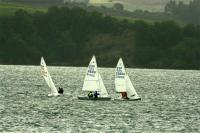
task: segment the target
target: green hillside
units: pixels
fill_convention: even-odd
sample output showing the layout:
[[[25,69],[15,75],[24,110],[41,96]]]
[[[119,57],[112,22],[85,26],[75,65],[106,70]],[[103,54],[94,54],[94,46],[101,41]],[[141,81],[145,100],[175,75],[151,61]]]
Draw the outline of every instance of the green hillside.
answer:
[[[106,16],[97,12],[88,12],[85,10],[77,7],[75,8],[71,8],[67,7],[50,7],[47,12],[30,13],[26,11],[20,10],[12,16],[8,17],[2,17],[0,20],[0,64],[21,64],[34,65],[38,64],[38,60],[43,56],[47,59],[49,65],[57,65],[82,66],[86,64],[93,54],[98,57],[98,62],[99,66],[108,67],[112,67],[117,61],[119,57],[123,58],[127,66],[131,67],[146,68],[162,68],[185,69],[200,69],[200,62],[196,61],[200,58],[200,26],[192,25],[180,26],[172,21],[149,23],[142,21],[134,21],[134,23],[128,23],[126,20],[120,21],[112,17]]]
[[[47,11],[47,8],[35,7],[30,6],[21,4],[17,4],[9,3],[0,2],[0,16],[11,15],[17,10],[21,9],[25,10],[29,12],[42,11]]]
[[[141,20],[142,20],[148,23],[153,23],[156,21],[152,19],[138,18],[134,17],[136,18],[130,17],[116,16],[112,16],[115,18],[119,20],[120,21],[124,21],[126,19],[128,22],[133,23],[136,21]]]
[[[164,11],[164,7],[169,0],[107,0],[110,1],[105,3],[105,2],[93,4],[93,5],[98,6],[99,6],[103,5],[107,7],[111,7],[116,3],[122,3],[124,6],[126,10],[128,10],[132,11],[137,9],[146,10],[157,12],[161,12]],[[37,10],[44,11],[48,10],[45,8],[40,7],[42,6],[37,7],[37,6],[32,7],[31,5],[21,4],[16,4],[10,3],[0,2],[0,15],[4,15],[11,14],[15,11],[20,8],[20,9],[24,9],[28,11],[33,12]],[[192,0],[176,0],[177,2],[182,1],[185,3],[188,3]]]
[[[161,12],[164,11],[164,6],[167,5],[165,4],[171,0],[110,0],[110,2],[102,3],[98,3],[95,5],[100,5],[104,4],[103,5],[108,7],[112,7],[114,3],[122,3],[124,6],[126,10],[128,10],[132,11],[137,9],[146,10],[157,12]],[[188,3],[192,0],[176,0],[177,2],[182,1],[185,3]]]

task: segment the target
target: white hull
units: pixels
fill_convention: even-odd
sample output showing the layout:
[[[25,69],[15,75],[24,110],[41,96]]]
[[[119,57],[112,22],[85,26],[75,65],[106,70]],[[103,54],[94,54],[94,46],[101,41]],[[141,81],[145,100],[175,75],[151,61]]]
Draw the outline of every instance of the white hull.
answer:
[[[60,94],[48,94],[49,97],[58,96],[60,96]]]
[[[113,100],[117,101],[137,101],[142,99],[139,97],[135,98],[131,98],[127,99],[119,98]]]

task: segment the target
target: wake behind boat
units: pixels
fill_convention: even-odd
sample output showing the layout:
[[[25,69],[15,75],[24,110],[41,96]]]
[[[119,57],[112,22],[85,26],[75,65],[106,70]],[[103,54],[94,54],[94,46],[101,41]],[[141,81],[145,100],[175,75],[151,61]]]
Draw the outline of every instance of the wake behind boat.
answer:
[[[114,100],[126,101],[130,101],[141,100],[141,99],[138,95],[134,87],[133,86],[129,77],[125,70],[125,69],[122,59],[120,58],[116,67],[115,80],[115,88],[116,92],[120,93],[121,95],[121,97],[117,99]]]
[[[40,61],[41,69],[41,73],[47,84],[51,90],[50,94],[47,95],[50,96],[58,96],[62,94],[63,94],[63,89],[61,88],[60,87],[58,92],[57,87],[56,89],[55,85],[51,77],[49,72],[48,71],[47,66],[45,62],[43,57],[41,57],[41,63]]]
[[[82,90],[85,91],[89,92],[88,95],[89,96],[78,96],[78,99],[81,100],[109,100],[111,99],[105,87],[102,79],[100,73],[99,75],[98,70],[95,56],[93,56],[89,64],[86,75],[85,77],[83,86]],[[93,93],[94,91],[94,95]]]

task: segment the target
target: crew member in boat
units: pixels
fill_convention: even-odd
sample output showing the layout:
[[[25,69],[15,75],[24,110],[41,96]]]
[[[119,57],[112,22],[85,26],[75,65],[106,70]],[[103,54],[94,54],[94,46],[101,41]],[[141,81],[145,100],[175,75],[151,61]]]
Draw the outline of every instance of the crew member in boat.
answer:
[[[122,98],[125,99],[129,99],[126,92],[121,92]]]
[[[88,94],[89,99],[90,98],[93,98],[93,94],[91,90]]]
[[[97,99],[99,94],[96,90],[94,93],[94,98]]]
[[[64,91],[63,88],[59,87],[58,93],[61,94],[63,94]]]

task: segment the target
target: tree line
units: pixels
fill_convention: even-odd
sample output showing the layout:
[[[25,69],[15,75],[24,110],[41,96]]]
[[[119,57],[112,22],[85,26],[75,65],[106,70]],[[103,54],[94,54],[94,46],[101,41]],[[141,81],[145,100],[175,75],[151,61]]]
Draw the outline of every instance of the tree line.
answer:
[[[114,67],[121,56],[128,67],[150,68],[162,68],[185,69],[200,69],[200,26],[191,24],[181,27],[172,21],[158,22],[152,24],[141,21],[136,21],[133,23],[129,23],[126,19],[120,21],[113,17],[107,16],[95,11],[89,12],[79,7],[50,7],[47,12],[39,12],[29,13],[23,10],[19,10],[12,16],[4,16],[0,17],[0,64],[19,64],[38,65],[42,55],[50,65],[82,66],[86,66],[93,55],[97,56],[98,65],[106,67]]]
[[[170,0],[165,6],[164,12],[151,12],[147,10],[143,10],[137,9],[133,11],[128,11],[124,9],[123,4],[117,3],[116,3],[111,7],[110,8],[103,6],[99,6],[99,7],[86,4],[87,3],[65,3],[65,7],[66,6],[70,8],[76,6],[80,7],[88,11],[96,11],[100,12],[105,15],[116,16],[127,17],[141,19],[153,21],[165,21],[172,20],[182,25],[189,24],[196,24],[200,25],[200,0],[191,0],[189,4],[185,4],[185,3],[181,1],[177,2],[176,0]]]
[[[172,0],[168,2],[165,7],[165,13],[172,15],[174,15],[174,16],[182,21],[186,22],[187,23],[200,24],[200,0],[194,0],[190,1],[190,3],[189,4],[185,4],[181,1],[178,2],[178,3],[174,0]]]

